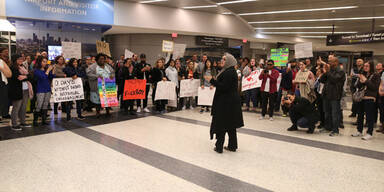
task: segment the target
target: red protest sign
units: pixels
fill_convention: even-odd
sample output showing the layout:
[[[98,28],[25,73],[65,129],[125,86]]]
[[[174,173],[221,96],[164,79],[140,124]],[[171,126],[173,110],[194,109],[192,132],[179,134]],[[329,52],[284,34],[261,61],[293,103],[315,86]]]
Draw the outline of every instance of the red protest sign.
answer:
[[[146,85],[146,80],[133,79],[131,80],[125,80],[124,91],[123,100],[130,100],[141,99],[145,99]]]

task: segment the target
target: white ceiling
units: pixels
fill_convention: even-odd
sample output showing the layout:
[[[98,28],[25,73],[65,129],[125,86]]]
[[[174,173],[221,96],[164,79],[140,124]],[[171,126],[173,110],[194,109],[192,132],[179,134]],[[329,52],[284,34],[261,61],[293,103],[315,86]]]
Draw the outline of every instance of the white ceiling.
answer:
[[[375,30],[384,30],[384,0],[259,0],[251,2],[236,3],[232,4],[218,5],[217,3],[227,2],[232,0],[168,0],[168,1],[149,3],[153,5],[181,8],[188,6],[194,6],[217,5],[217,7],[192,9],[194,10],[217,13],[221,14],[227,12],[234,14],[248,23],[253,28],[259,33],[278,33],[283,32],[283,35],[294,36],[324,36],[332,32],[332,26],[335,25],[335,32],[339,33],[346,32],[366,32],[372,30],[372,19],[342,20],[345,18],[359,18],[364,17],[368,18],[375,17],[383,17],[379,19],[375,19]],[[245,13],[259,13],[256,15],[241,15]],[[125,0],[123,1],[138,2],[145,0]],[[320,10],[326,8],[340,8],[336,10],[329,9],[327,10]],[[261,12],[273,12],[268,14],[259,14]],[[287,20],[301,20],[294,22],[287,22]],[[313,9],[310,11],[302,11],[306,9]],[[325,21],[316,21],[319,19],[325,19]],[[331,20],[339,17],[338,21]],[[283,13],[275,13],[278,11],[283,11]],[[316,20],[314,21],[302,21],[304,20]],[[292,11],[294,10],[300,10],[300,12]]]

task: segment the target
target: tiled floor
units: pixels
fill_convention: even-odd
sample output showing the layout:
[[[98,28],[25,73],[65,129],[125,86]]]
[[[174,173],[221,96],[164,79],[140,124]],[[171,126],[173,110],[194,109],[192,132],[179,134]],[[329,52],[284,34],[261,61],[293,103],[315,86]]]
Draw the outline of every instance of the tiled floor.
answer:
[[[214,141],[209,139],[209,129],[210,117],[208,113],[200,114],[196,109],[169,113],[164,115],[140,114],[140,118],[114,113],[112,117],[99,119],[90,116],[84,121],[73,120],[69,123],[59,120],[47,128],[43,127],[27,130],[17,135],[2,128],[2,136],[4,140],[0,142],[0,191],[178,191],[328,191],[373,191],[384,192],[384,134],[375,134],[373,140],[366,141],[348,136],[356,129],[351,125],[352,119],[345,117],[346,126],[339,137],[332,138],[317,131],[311,136],[303,131],[289,132],[285,131],[290,125],[288,118],[278,117],[272,122],[266,120],[260,121],[256,113],[244,112],[245,127],[239,130],[239,149],[237,153],[227,152],[216,154],[213,150]]]

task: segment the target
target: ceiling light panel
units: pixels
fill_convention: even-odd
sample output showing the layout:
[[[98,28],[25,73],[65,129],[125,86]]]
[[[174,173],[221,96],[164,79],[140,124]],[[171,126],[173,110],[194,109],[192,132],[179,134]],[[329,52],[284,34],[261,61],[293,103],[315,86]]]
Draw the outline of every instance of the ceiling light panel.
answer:
[[[299,29],[331,29],[334,27],[332,26],[314,26],[312,27],[256,27],[253,29],[258,30],[282,30]],[[338,28],[336,25],[334,28]]]
[[[290,10],[273,11],[263,12],[245,13],[241,13],[237,15],[243,16],[256,15],[275,14],[292,13],[305,12],[322,11],[334,10],[349,9],[358,8],[358,6],[345,6],[343,7],[338,7],[320,8],[308,9]]]
[[[259,33],[266,34],[334,34],[332,33],[337,34],[354,34],[358,32],[261,32]]]
[[[254,2],[258,0],[236,0],[234,1],[229,1],[221,2],[217,3],[217,5],[221,5],[234,4],[239,3]]]
[[[181,7],[184,9],[194,9],[209,8],[213,8],[219,6],[217,5],[203,5],[201,6],[193,6]]]
[[[147,1],[141,1],[138,3],[144,3],[142,4],[151,3],[162,2],[169,1],[167,0],[149,0]]]
[[[298,37],[305,38],[327,38],[327,36],[300,36]]]
[[[314,19],[296,20],[288,20],[270,21],[263,21],[247,22],[250,24],[260,24],[277,23],[286,23],[303,22],[311,22],[328,21],[344,21],[359,20],[363,20],[380,19],[384,19],[384,16],[379,16],[375,17],[362,17],[344,18],[332,18],[318,19]]]

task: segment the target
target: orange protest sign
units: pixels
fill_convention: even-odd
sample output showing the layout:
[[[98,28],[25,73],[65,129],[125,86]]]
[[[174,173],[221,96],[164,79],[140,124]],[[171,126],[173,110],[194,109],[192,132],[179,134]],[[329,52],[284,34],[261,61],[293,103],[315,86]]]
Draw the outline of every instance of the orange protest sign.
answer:
[[[123,100],[130,100],[141,99],[145,99],[146,91],[146,80],[143,80],[134,79],[130,80],[125,80],[124,91]]]

